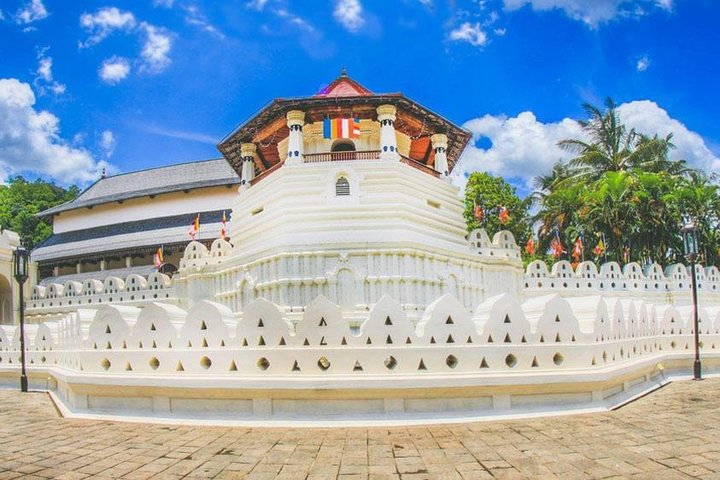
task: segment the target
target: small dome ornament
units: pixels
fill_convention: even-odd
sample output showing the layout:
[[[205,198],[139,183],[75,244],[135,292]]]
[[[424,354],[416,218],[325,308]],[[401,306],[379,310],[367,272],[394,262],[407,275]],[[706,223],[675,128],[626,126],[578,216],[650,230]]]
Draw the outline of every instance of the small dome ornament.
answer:
[[[345,66],[343,66],[341,70],[341,77],[347,77],[347,70]]]

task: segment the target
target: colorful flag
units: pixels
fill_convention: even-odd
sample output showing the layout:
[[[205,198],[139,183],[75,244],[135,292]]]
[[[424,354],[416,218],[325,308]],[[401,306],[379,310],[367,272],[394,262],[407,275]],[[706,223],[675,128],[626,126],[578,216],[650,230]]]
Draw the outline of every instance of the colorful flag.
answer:
[[[193,222],[190,230],[188,233],[192,240],[195,240],[195,236],[199,233],[200,225],[199,214],[198,214]]]
[[[163,264],[164,262],[163,249],[162,245],[161,247],[159,247],[154,255],[154,259],[153,257],[155,267],[159,269]]]
[[[605,245],[602,239],[603,238],[600,238],[597,245],[596,246],[593,251],[594,254],[599,257],[600,256],[605,252]]]
[[[630,251],[631,249],[629,245],[625,245],[625,246],[623,249],[623,259],[624,263],[629,263],[630,259]]]
[[[484,221],[484,212],[482,208],[479,204],[475,204],[474,207],[474,217],[476,221],[480,221],[480,222]]]
[[[351,139],[360,137],[360,120],[356,118],[328,118],[324,120],[323,127],[323,137],[326,139],[330,139],[347,138]]]
[[[534,240],[532,236],[530,236],[527,241],[525,248],[525,252],[529,255],[533,255],[534,254],[536,250],[536,246]]]
[[[227,227],[226,222],[227,222],[226,217],[225,211],[223,211],[223,213],[221,222],[220,239],[224,239],[229,236],[228,235]]]
[[[500,223],[504,225],[505,224],[511,220],[508,209],[504,206],[501,206],[499,212],[499,217]]]
[[[560,240],[559,232],[556,228],[555,232],[555,236],[551,242],[550,247],[552,256],[556,259],[560,258],[566,252]]]
[[[574,246],[572,256],[576,262],[579,262],[583,254],[584,245],[583,244],[582,237],[578,236],[574,244]]]

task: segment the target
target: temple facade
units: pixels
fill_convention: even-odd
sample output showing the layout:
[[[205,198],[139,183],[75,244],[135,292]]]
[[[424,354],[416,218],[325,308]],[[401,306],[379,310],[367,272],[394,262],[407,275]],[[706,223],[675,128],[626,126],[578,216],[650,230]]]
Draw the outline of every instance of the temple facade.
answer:
[[[33,251],[32,259],[38,266],[42,284],[59,283],[90,278],[104,279],[109,276],[148,275],[156,270],[153,257],[159,248],[163,249],[164,271],[174,273],[189,239],[188,232],[196,217],[200,217],[201,227],[195,239],[208,245],[219,235],[223,211],[229,219],[239,179],[224,159],[215,159],[156,168],[101,178],[70,202],[42,211],[39,216],[52,220],[53,234]]]
[[[115,271],[82,272],[51,278],[34,287],[28,301],[30,382],[45,384],[67,415],[137,415],[228,422],[402,422],[470,419],[486,416],[610,408],[657,387],[686,371],[693,358],[694,315],[699,315],[703,368],[711,373],[720,367],[720,272],[714,267],[696,269],[701,309],[693,311],[690,286],[693,272],[683,265],[652,266],[558,262],[550,268],[538,261],[523,268],[519,248],[510,232],[466,231],[459,191],[448,179],[471,134],[401,94],[374,94],[344,74],[311,98],[277,99],[221,141],[218,147],[234,175],[229,236],[183,243],[175,274]],[[0,379],[7,384],[17,372],[19,332],[9,325],[0,329]],[[81,231],[79,219],[62,223],[67,211],[58,210],[61,230]],[[34,253],[39,262],[44,258],[52,241]],[[86,245],[69,241],[63,252]],[[139,221],[123,212],[122,220]],[[121,211],[134,200],[124,198]]]

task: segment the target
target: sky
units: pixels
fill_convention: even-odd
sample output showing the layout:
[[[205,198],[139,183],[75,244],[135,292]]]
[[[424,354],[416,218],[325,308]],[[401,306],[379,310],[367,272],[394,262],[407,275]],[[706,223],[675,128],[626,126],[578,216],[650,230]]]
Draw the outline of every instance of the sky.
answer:
[[[720,131],[716,119],[720,106],[720,54],[720,3],[716,0],[309,0],[248,0],[216,2],[197,0],[98,1],[70,2],[58,0],[0,0],[0,183],[15,175],[86,186],[105,171],[110,174],[220,156],[215,144],[275,97],[310,96],[338,77],[343,66],[352,78],[376,93],[400,92],[471,131],[474,135],[453,174],[459,186],[471,171],[486,171],[507,178],[524,194],[530,192],[534,176],[547,172],[556,161],[569,158],[557,145],[558,140],[583,136],[575,120],[584,118],[583,102],[601,106],[608,96],[616,100],[623,122],[645,134],[673,134],[676,147],[671,156],[708,171],[720,172]]]

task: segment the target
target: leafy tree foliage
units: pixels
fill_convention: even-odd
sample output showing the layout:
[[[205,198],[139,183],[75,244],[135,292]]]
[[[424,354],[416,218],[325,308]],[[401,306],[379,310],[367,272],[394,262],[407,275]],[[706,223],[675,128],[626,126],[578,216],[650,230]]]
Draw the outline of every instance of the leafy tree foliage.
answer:
[[[32,249],[49,236],[52,232],[51,224],[47,220],[38,218],[35,214],[57,205],[71,200],[79,194],[78,186],[72,186],[67,189],[39,179],[29,182],[21,176],[10,178],[8,185],[0,185],[0,226],[17,232],[27,247]]]
[[[613,101],[608,99],[604,111],[590,105],[584,107],[590,119],[579,122],[589,140],[568,139],[560,142],[560,146],[577,155],[567,163],[558,163],[549,174],[538,177],[535,181],[538,190],[533,196],[540,209],[534,218],[540,225],[541,250],[546,248],[558,233],[567,251],[572,251],[572,246],[579,234],[584,236],[584,258],[594,258],[593,249],[602,237],[607,250],[596,260],[636,261],[665,263],[682,260],[682,248],[679,232],[685,218],[696,220],[702,249],[700,260],[707,264],[717,264],[720,253],[720,188],[704,174],[688,168],[684,161],[673,161],[667,158],[673,147],[671,137],[643,136],[622,124]]]
[[[527,239],[530,233],[528,210],[530,199],[521,200],[516,193],[516,189],[501,178],[486,173],[474,172],[469,177],[465,192],[465,205],[464,214],[468,227],[468,231],[478,228],[484,228],[490,235],[501,230],[507,230],[511,231],[520,245]],[[500,219],[500,207],[507,208],[510,220],[503,224]],[[484,219],[476,219],[474,213],[475,205],[479,205],[483,211]]]

